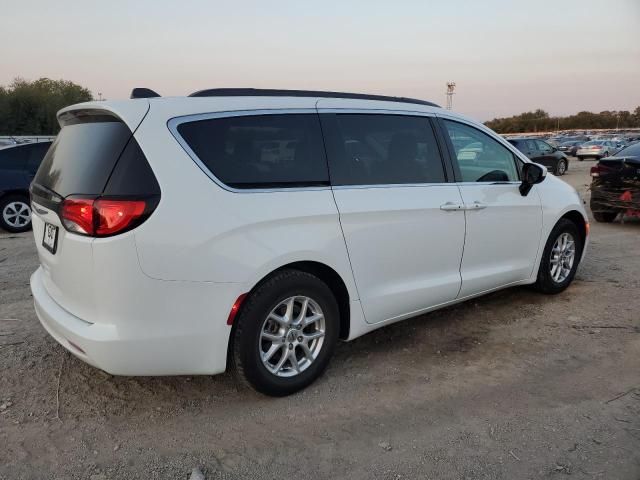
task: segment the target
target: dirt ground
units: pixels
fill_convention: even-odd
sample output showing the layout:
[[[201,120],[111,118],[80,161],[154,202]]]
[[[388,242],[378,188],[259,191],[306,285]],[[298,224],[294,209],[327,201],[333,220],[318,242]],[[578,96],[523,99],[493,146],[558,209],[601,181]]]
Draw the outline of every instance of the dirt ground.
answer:
[[[232,376],[149,378],[112,377],[70,356],[38,325],[27,281],[38,264],[31,234],[0,234],[0,478],[165,479],[187,479],[196,465],[210,478],[486,479],[563,478],[640,479],[640,222],[630,220],[622,224],[593,224],[589,253],[572,286],[559,296],[544,296],[523,288],[514,288],[376,331],[351,343],[342,343],[327,373],[308,390],[284,399],[272,399],[237,387]],[[566,178],[587,199],[588,169],[594,162],[572,162]]]

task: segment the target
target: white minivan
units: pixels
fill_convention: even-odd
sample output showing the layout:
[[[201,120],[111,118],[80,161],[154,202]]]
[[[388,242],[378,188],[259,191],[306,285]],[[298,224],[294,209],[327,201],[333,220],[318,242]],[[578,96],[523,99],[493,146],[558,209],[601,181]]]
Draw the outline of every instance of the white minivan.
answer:
[[[231,89],[204,90],[186,97],[162,98],[148,89],[135,89],[130,100],[85,103],[63,109],[57,116],[62,128],[31,184],[33,229],[41,267],[30,277],[36,313],[45,329],[63,346],[85,362],[115,375],[217,374],[232,366],[246,383],[268,395],[287,395],[309,385],[325,370],[339,339],[350,340],[383,326],[502,288],[530,283],[544,293],[559,293],[569,285],[584,254],[590,228],[578,193],[481,124],[421,100],[332,92]]]

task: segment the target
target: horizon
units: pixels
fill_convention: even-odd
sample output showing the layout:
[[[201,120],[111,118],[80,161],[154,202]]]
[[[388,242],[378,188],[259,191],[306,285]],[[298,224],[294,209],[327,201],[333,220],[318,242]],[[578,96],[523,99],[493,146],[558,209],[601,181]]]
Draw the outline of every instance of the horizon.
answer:
[[[205,88],[242,87],[341,91],[422,98],[445,106],[446,81],[457,82],[452,109],[482,121],[542,109],[552,116],[568,116],[582,111],[633,110],[640,104],[640,33],[636,27],[640,19],[640,2],[629,0],[542,1],[524,6],[501,0],[474,2],[459,0],[435,7],[411,0],[399,8],[380,2],[355,2],[345,5],[330,1],[315,9],[288,0],[269,7],[257,2],[242,1],[232,7],[199,1],[185,5],[161,4],[145,0],[130,6],[120,0],[102,6],[97,15],[93,3],[74,0],[50,12],[44,0],[28,0],[2,13],[5,18],[0,43],[19,46],[4,52],[0,85],[8,85],[16,76],[31,80],[43,77],[73,81],[90,90],[95,98],[126,99],[134,87],[149,87],[164,96],[180,96]]]

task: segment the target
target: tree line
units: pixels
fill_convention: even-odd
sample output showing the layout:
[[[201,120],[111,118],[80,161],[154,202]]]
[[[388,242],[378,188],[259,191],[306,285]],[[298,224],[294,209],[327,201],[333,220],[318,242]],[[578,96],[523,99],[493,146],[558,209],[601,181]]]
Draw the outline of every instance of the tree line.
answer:
[[[56,112],[64,107],[93,99],[91,92],[87,89],[70,81],[43,78],[33,81],[16,78],[9,86],[0,86],[0,135],[55,135],[59,130],[59,125],[56,118]]]
[[[624,128],[640,128],[640,106],[633,111],[604,111],[597,113],[582,111],[574,115],[552,117],[545,111],[541,109],[505,118],[496,118],[485,123],[486,126],[499,133],[512,133],[542,131],[569,130],[609,129]]]

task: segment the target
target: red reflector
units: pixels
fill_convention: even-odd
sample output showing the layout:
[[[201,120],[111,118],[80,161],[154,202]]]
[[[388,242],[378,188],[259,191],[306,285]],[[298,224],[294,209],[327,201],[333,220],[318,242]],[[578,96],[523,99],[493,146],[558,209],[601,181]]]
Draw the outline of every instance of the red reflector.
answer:
[[[237,314],[239,310],[239,309],[247,295],[247,293],[244,293],[238,297],[231,308],[227,321],[227,325],[232,325]]]
[[[142,200],[113,200],[99,199],[95,201],[94,207],[97,217],[96,235],[108,235],[116,233],[124,229],[143,214],[145,209],[145,202]]]

